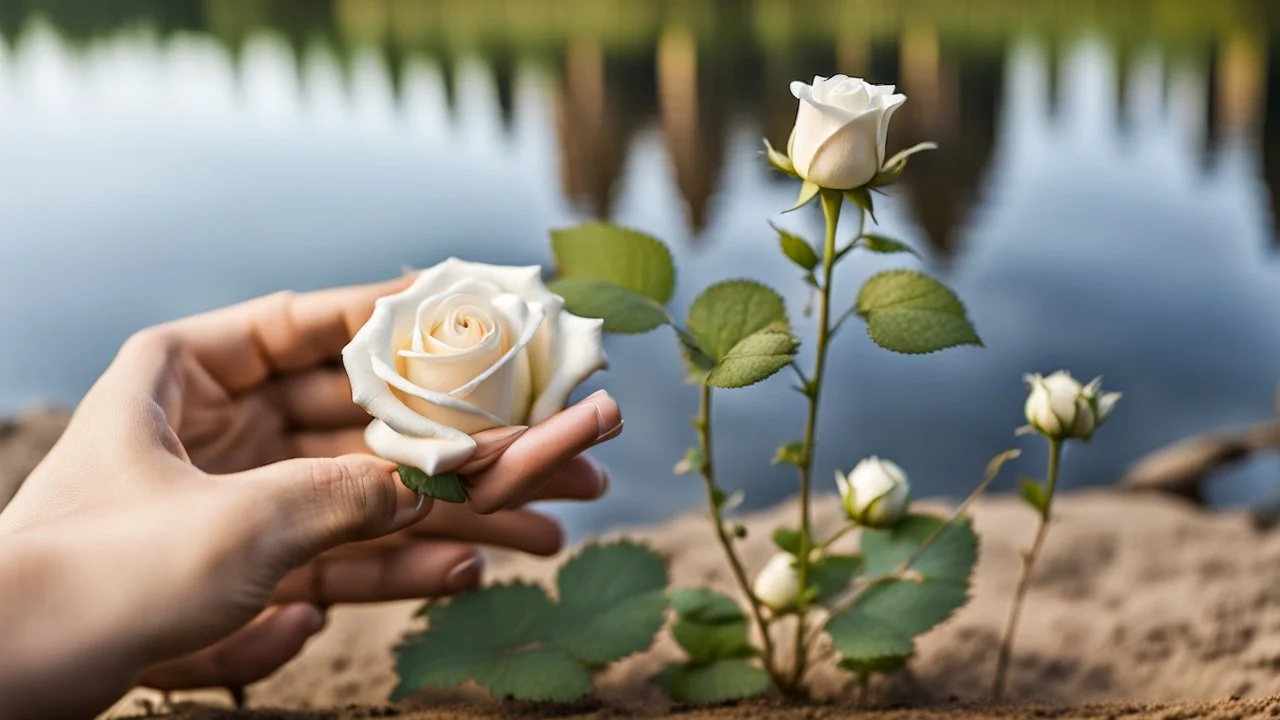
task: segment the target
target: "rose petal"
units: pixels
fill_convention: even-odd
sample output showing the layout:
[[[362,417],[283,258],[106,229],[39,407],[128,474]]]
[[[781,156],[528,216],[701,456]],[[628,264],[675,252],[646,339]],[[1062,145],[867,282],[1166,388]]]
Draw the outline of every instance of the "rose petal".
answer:
[[[475,442],[468,436],[446,438],[430,437],[414,437],[397,432],[380,420],[374,420],[366,429],[364,435],[365,442],[373,453],[392,462],[418,468],[430,476],[454,470],[466,462],[475,450]]]
[[[879,134],[878,125],[880,110],[868,110],[837,129],[820,142],[808,156],[809,166],[802,171],[798,162],[796,166],[801,175],[823,187],[834,189],[849,189],[861,186],[870,181],[880,167],[880,160],[877,156],[877,149],[864,139]]]
[[[560,350],[544,368],[535,368],[536,399],[530,414],[529,423],[542,422],[564,408],[573,390],[595,371],[606,368],[609,364],[601,340],[603,320],[583,318],[564,312],[546,322],[547,340],[550,348]],[[536,373],[540,370],[549,372],[544,385],[538,387]],[[536,353],[530,352],[531,357],[538,357]]]

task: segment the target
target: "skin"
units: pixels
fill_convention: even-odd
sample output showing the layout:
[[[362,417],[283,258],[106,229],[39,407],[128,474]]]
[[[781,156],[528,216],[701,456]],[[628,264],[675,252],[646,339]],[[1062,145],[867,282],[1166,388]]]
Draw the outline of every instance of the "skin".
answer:
[[[367,454],[361,431],[370,418],[353,404],[339,352],[369,315],[376,298],[401,290],[410,278],[385,283],[302,294],[281,293],[142,331],[127,341],[112,364],[84,398],[63,436],[0,517],[0,717],[92,717],[137,684],[168,690],[249,683],[266,676],[295,655],[324,624],[324,608],[333,603],[374,602],[445,595],[469,589],[480,582],[483,564],[474,545],[486,543],[546,556],[562,547],[562,532],[556,521],[523,506],[544,499],[594,499],[606,490],[609,476],[582,451],[619,433],[622,423],[619,407],[607,394],[597,393],[534,428],[499,428],[476,434],[477,451],[461,470],[470,484],[470,504],[423,503],[400,484],[394,465]]]

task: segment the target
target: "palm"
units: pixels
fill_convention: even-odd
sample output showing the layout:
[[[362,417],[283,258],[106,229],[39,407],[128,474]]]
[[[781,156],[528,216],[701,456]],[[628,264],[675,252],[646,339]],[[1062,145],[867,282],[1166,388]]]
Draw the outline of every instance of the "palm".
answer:
[[[192,361],[176,371],[183,374],[182,385],[185,389],[183,404],[175,430],[193,464],[203,471],[218,474],[240,472],[298,455],[291,440],[289,421],[279,402],[275,402],[270,384],[244,393],[233,394],[214,379],[205,368]]]

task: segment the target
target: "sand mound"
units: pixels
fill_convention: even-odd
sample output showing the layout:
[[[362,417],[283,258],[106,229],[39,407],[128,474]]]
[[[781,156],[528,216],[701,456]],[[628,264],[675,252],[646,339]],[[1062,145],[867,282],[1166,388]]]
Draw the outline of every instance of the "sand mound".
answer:
[[[875,714],[879,717],[1121,717],[1280,717],[1280,704],[1267,701],[1228,701],[1224,698],[1262,698],[1280,693],[1280,533],[1259,528],[1246,513],[1207,513],[1179,500],[1094,489],[1061,497],[1016,648],[1010,686],[1012,699],[1051,705],[992,708],[979,704],[989,688],[999,630],[1015,583],[1019,549],[1027,544],[1033,531],[1033,514],[1011,497],[984,498],[974,506],[975,526],[982,540],[972,602],[951,621],[924,637],[909,670],[873,686],[873,702],[881,707],[915,707]],[[500,717],[525,713],[514,705],[427,695],[397,709],[383,707],[394,681],[389,649],[414,622],[415,602],[374,607],[334,609],[328,628],[288,667],[248,691],[250,706],[300,709],[364,706],[320,713],[314,717],[361,717],[387,712],[425,718]],[[534,710],[562,717],[654,716],[673,708],[644,680],[678,652],[664,636],[651,652],[621,661],[602,676],[599,703]],[[732,588],[706,521],[693,513],[661,525],[617,533],[647,541],[670,559],[675,584],[706,584],[728,591]],[[62,415],[43,412],[0,426],[0,503],[55,438]],[[851,713],[844,674],[819,670],[813,677],[824,704],[804,709],[762,704],[681,713],[681,717],[841,717]],[[768,531],[778,523],[792,524],[793,503],[743,517],[750,536],[741,545],[749,565],[757,569],[772,551]],[[493,579],[518,577],[548,582],[559,562],[496,552],[489,559]],[[839,505],[830,497],[816,504],[818,533],[828,533],[839,521]],[[139,690],[116,707],[116,714],[136,714],[157,697]],[[223,717],[218,709],[206,707],[181,711],[185,717]],[[225,704],[225,694],[214,692],[190,696]]]

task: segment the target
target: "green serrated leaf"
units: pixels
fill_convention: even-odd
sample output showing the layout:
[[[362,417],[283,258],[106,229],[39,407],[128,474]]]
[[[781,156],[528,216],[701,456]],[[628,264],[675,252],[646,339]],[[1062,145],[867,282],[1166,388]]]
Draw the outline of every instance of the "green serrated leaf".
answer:
[[[604,319],[603,328],[607,333],[636,334],[648,332],[669,322],[669,317],[662,306],[650,298],[606,280],[569,277],[564,277],[549,283],[549,289],[564,299],[566,311],[582,317]]]
[[[646,546],[620,541],[614,544],[589,546],[562,567],[556,580],[560,602],[554,609],[555,631],[550,640],[581,661],[602,665],[648,648],[663,624],[667,602],[665,591],[668,579],[665,561]]]
[[[814,199],[818,195],[822,188],[815,183],[804,179],[796,203],[790,208],[782,212],[791,212],[800,208],[806,205]]]
[[[780,527],[775,529],[772,535],[772,540],[777,547],[790,555],[798,557],[801,552],[801,546],[803,537],[799,531],[791,528]]]
[[[797,339],[789,333],[766,330],[750,335],[734,346],[709,374],[706,380],[708,385],[721,388],[738,388],[748,386],[766,379],[790,364],[798,347]]]
[[[889,674],[894,673],[902,669],[910,659],[909,655],[890,657],[879,657],[861,660],[846,658],[838,662],[838,667],[860,676],[874,674]]]
[[[593,222],[552,231],[552,249],[561,277],[608,281],[664,306],[670,298],[674,288],[675,270],[669,250],[663,243],[644,233],[601,222]]]
[[[693,301],[688,312],[687,329],[702,352],[716,362],[722,361],[733,347],[752,334],[771,327],[785,330],[788,326],[785,303],[780,295],[769,287],[751,280],[731,280],[711,285]]]
[[[768,139],[764,137],[763,142],[765,149],[765,153],[768,160],[773,167],[781,172],[794,176],[797,176],[793,163],[787,155],[773,148]]]
[[[915,553],[918,548],[945,524],[945,520],[930,516],[913,514],[905,517],[893,527],[884,529],[863,529],[861,537],[861,550],[866,563],[866,573],[870,575],[884,575],[894,572]],[[962,584],[967,582],[977,557],[977,538],[968,519],[958,519],[946,527],[910,569],[927,579],[948,581]]]
[[[859,555],[826,554],[811,563],[809,576],[816,591],[816,600],[823,601],[833,598],[849,588],[853,579],[863,567],[863,559]]]
[[[809,273],[820,264],[820,259],[809,242],[797,235],[791,233],[778,227],[771,222],[771,226],[778,234],[780,246],[784,254],[798,266]]]
[[[402,484],[411,490],[422,495],[446,502],[453,503],[465,503],[468,499],[467,488],[460,475],[453,472],[447,472],[432,476],[428,475],[418,468],[404,465],[398,465],[398,471]]]
[[[967,601],[967,585],[935,580],[883,580],[869,586],[849,610],[831,618],[824,628],[841,654],[845,659],[863,662],[910,655],[914,649],[914,638],[940,624]]]
[[[770,687],[771,682],[767,673],[745,659],[733,658],[702,665],[672,666],[660,673],[658,679],[675,701],[701,704],[711,704],[752,697],[762,694]]]
[[[833,616],[824,627],[845,659],[864,662],[911,655],[915,637],[945,620],[967,601],[968,583],[977,556],[977,539],[968,520],[962,519],[948,524],[943,519],[921,515],[910,515],[892,528],[880,530],[865,529],[860,542],[868,575],[887,575],[897,572],[928,539],[935,538],[927,550],[916,559],[903,579],[891,578],[874,583],[863,592],[849,609]]]
[[[396,648],[398,684],[392,695],[393,700],[399,699],[422,687],[432,686],[448,690],[471,677],[486,664],[500,659],[508,650],[522,647],[539,640],[552,614],[551,604],[544,591],[536,586],[518,583],[507,585],[493,585],[447,601],[433,603],[427,609],[428,631],[411,636]]]
[[[399,682],[391,697],[397,700],[426,685],[449,689],[471,678],[497,696],[528,700],[569,701],[591,691],[591,672],[616,659],[649,647],[665,618],[666,563],[652,551],[631,542],[588,546],[563,566],[558,579],[560,602],[554,605],[540,587],[522,583],[489,586],[449,600],[433,602],[425,609],[428,630],[410,635],[396,648]]]
[[[721,593],[704,588],[679,588],[672,593],[670,605],[680,618],[704,624],[734,623],[745,618],[740,606],[731,598]]]
[[[799,441],[793,441],[779,446],[775,451],[772,463],[776,465],[784,463],[794,465],[798,467],[802,465],[804,461],[803,444]]]
[[[874,202],[871,194],[867,187],[860,187],[845,191],[845,197],[853,204],[866,212],[871,218],[873,222],[878,222],[875,217],[874,206]]]
[[[877,234],[863,234],[860,239],[859,245],[868,251],[881,254],[908,253],[920,257],[917,251],[903,242]]]
[[[548,702],[569,702],[589,694],[593,688],[591,674],[563,650],[547,647],[539,647],[515,652],[488,663],[475,672],[475,682],[487,689],[496,698]]]
[[[750,657],[758,653],[748,640],[748,627],[745,619],[714,624],[705,624],[679,618],[672,626],[672,635],[694,664],[703,664],[734,657]]]
[[[682,350],[683,356],[691,373],[698,377],[714,368],[716,364],[716,360],[710,357],[699,347],[697,338],[691,333],[683,328],[673,325]]]
[[[892,351],[909,354],[922,354],[960,345],[983,345],[967,318],[963,305],[953,292],[937,281],[919,272],[906,270],[892,270],[876,274],[864,284],[857,297],[856,310],[868,323],[868,333],[878,345]]]
[[[1031,478],[1023,477],[1018,477],[1018,484],[1019,495],[1034,509],[1040,514],[1044,514],[1048,499],[1044,486],[1039,482]]]

